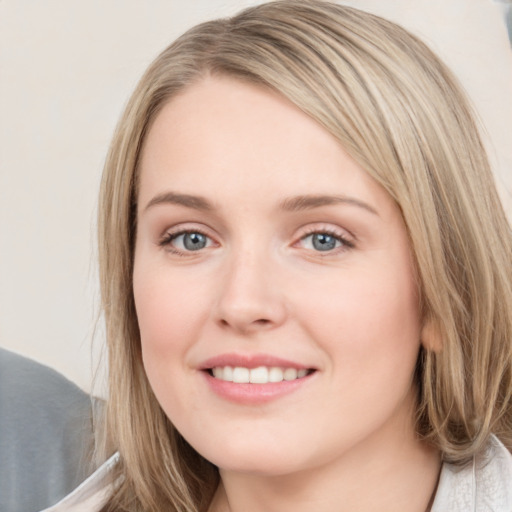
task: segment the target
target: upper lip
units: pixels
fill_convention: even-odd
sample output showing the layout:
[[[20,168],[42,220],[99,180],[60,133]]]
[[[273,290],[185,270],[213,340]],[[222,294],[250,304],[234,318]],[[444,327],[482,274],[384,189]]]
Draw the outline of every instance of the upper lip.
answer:
[[[199,365],[199,370],[207,370],[212,368],[229,366],[234,367],[243,367],[251,369],[263,366],[268,367],[294,368],[298,370],[303,369],[312,369],[311,366],[267,354],[242,354],[231,353],[227,354],[223,354],[209,358]]]

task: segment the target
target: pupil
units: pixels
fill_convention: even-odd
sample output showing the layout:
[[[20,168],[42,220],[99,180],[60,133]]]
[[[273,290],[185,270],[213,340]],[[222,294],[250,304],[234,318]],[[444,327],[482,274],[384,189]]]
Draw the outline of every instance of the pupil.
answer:
[[[334,249],[336,245],[336,239],[330,235],[324,234],[318,233],[320,234],[314,234],[312,240],[313,246],[316,250],[321,251],[326,251]]]
[[[201,249],[205,247],[206,243],[206,237],[199,233],[188,233],[184,235],[183,243],[186,249],[192,251]]]

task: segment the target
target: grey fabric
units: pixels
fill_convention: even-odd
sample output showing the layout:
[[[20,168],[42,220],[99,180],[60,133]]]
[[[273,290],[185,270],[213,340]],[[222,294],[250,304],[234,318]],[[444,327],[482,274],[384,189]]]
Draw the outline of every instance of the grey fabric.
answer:
[[[500,8],[506,25],[510,41],[512,47],[512,0],[494,0]]]
[[[91,399],[75,385],[53,370],[40,364],[0,348],[0,512],[37,512],[56,502],[69,492],[89,474],[86,453],[91,452],[92,442]]]

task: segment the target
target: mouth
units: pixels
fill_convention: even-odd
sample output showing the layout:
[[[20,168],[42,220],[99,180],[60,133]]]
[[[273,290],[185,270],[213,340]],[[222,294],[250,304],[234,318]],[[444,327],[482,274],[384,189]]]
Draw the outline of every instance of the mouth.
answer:
[[[215,379],[222,381],[243,384],[264,384],[279,383],[285,381],[293,381],[305,378],[312,374],[315,370],[313,369],[272,366],[259,366],[254,368],[250,368],[242,366],[217,366],[205,369],[208,374]]]
[[[296,361],[285,359],[269,354],[251,354],[229,353],[213,357],[203,362],[198,368],[204,377],[207,384],[212,391],[223,399],[239,404],[248,405],[264,404],[298,391],[308,386],[320,370]]]

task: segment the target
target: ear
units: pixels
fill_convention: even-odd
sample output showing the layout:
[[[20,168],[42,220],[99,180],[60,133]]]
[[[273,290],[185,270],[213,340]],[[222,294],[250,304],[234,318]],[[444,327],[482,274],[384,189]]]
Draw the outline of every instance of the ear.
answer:
[[[440,352],[443,346],[441,332],[438,323],[431,318],[425,319],[425,321],[421,331],[420,338],[421,342],[423,346],[426,350],[436,352]]]

